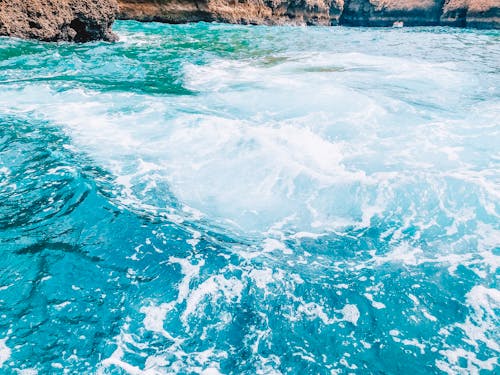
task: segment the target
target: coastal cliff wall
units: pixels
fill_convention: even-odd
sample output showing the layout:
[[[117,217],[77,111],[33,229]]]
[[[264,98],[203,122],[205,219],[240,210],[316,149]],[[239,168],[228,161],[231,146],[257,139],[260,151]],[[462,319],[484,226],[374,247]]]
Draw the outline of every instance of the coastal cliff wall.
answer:
[[[198,21],[213,21],[246,24],[259,24],[278,25],[282,24],[305,25],[336,25],[340,24],[355,26],[392,26],[394,22],[401,21],[408,26],[423,26],[442,25],[463,27],[492,28],[500,28],[500,0],[118,0],[119,6],[118,18],[145,21],[156,21],[172,23],[180,23]]]
[[[481,28],[500,28],[500,0],[446,0],[441,18],[441,23],[444,25],[451,25],[465,27],[467,26]]]
[[[111,30],[118,8],[116,0],[0,0],[0,35],[37,39],[45,41],[64,41],[85,42],[93,40],[101,40],[114,41],[116,37]]]
[[[132,19],[142,21],[156,21],[172,23],[181,23],[195,21],[212,21],[245,24],[257,24],[280,25],[284,24],[307,25],[327,25],[338,24],[343,7],[344,0],[120,0],[118,18],[125,19]]]
[[[443,1],[440,0],[347,0],[342,15],[342,24],[356,26],[392,26],[394,22],[400,21],[409,26],[420,25],[424,26],[429,25],[439,25]]]

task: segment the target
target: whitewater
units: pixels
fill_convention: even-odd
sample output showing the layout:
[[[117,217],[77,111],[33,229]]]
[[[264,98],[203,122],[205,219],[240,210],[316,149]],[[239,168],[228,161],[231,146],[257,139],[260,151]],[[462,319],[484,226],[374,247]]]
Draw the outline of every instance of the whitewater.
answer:
[[[0,373],[11,374],[471,374],[499,373],[500,293],[498,287],[500,251],[500,32],[444,28],[256,27],[213,24],[168,25],[118,21],[114,29],[120,37],[119,43],[56,44],[0,38]]]

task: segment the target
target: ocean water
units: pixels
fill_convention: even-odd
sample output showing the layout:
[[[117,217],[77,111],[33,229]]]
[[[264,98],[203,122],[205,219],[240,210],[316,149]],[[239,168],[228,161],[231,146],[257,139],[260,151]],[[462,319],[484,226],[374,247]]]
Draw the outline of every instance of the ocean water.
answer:
[[[500,310],[499,272],[500,258],[500,32],[438,28],[378,29],[227,26],[214,24],[170,25],[116,22],[120,43],[54,44],[0,38],[0,374],[499,374]]]

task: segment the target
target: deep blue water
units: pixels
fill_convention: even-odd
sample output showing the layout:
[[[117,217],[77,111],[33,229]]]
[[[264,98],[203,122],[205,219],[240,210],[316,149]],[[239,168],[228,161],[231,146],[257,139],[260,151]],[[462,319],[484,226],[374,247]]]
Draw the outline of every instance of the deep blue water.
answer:
[[[201,24],[175,26],[118,22],[115,28],[121,39],[120,43],[51,44],[0,38],[0,372],[7,374],[451,374],[499,373],[500,293],[498,288],[500,252],[500,32],[438,28],[392,29],[253,27]]]

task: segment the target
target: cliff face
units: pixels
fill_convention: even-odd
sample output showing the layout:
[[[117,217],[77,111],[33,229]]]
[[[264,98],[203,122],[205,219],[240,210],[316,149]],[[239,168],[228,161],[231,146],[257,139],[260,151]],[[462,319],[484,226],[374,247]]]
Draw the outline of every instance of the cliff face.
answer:
[[[406,26],[428,25],[473,26],[471,27],[500,28],[499,0],[119,0],[119,18],[146,21],[157,21],[173,23],[180,23],[196,21],[212,21],[249,24],[335,25],[340,24],[356,26],[392,26],[395,21],[403,21]]]
[[[416,25],[438,25],[440,19],[442,4],[442,0],[407,0],[403,1],[399,0],[347,0],[344,9],[341,20],[343,24],[357,26],[392,26],[395,21],[403,21],[405,25],[411,26]]]
[[[445,25],[452,25],[464,27],[467,26],[481,28],[500,28],[500,0],[446,0],[443,9],[443,13],[441,17],[441,23]]]
[[[116,40],[116,36],[110,31],[118,8],[115,0],[0,0],[0,35],[37,39],[45,41],[67,41],[84,42],[94,40],[104,40],[111,41]]]
[[[277,25],[281,24],[312,25],[326,25],[337,24],[343,7],[343,0],[119,0],[119,10],[118,17],[122,19],[132,19],[142,21],[156,21],[172,23],[179,23],[199,21],[212,21],[245,24],[262,24]]]

